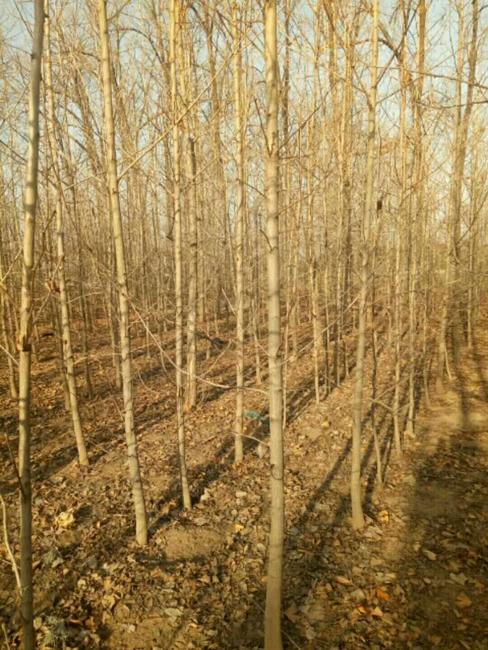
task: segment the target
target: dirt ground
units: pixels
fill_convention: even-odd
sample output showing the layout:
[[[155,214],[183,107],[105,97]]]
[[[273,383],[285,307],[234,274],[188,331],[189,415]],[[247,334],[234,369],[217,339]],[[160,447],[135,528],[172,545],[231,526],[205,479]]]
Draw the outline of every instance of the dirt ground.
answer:
[[[148,357],[142,349],[134,349],[137,429],[150,524],[150,544],[143,550],[134,543],[131,498],[128,490],[120,397],[113,384],[108,342],[100,340],[91,364],[95,398],[82,400],[82,415],[92,463],[86,471],[77,466],[68,415],[63,408],[53,353],[47,347],[34,367],[33,430],[35,621],[40,648],[102,648],[118,650],[255,649],[262,648],[268,491],[267,457],[256,454],[256,441],[249,440],[245,462],[236,468],[232,463],[234,392],[208,384],[196,409],[188,415],[188,464],[194,509],[182,513],[180,506],[172,373],[161,369],[156,351]],[[286,433],[286,550],[284,596],[284,647],[305,650],[433,648],[479,650],[488,648],[487,577],[488,335],[482,322],[473,348],[451,363],[452,379],[441,393],[422,400],[415,439],[407,439],[405,456],[396,459],[391,444],[391,414],[378,408],[377,423],[385,466],[385,488],[377,487],[370,424],[366,414],[363,469],[367,527],[355,533],[349,523],[350,412],[353,372],[319,404],[315,405],[311,356],[304,337],[304,353],[288,368],[289,415]],[[8,399],[6,370],[2,365],[0,377],[0,488],[7,504],[9,536],[17,550],[16,484],[9,451],[16,448],[16,406]],[[0,619],[4,648],[17,648],[19,622],[16,607],[15,582],[4,546],[0,550]],[[235,370],[231,346],[200,362],[201,373],[216,384],[232,384]],[[377,394],[386,402],[391,396],[393,354],[387,346],[380,354]],[[249,370],[246,408],[266,413],[266,395]]]

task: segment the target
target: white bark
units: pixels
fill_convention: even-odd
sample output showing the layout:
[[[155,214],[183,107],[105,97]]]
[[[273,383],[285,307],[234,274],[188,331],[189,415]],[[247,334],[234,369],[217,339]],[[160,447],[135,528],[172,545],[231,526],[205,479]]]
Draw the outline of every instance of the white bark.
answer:
[[[266,0],[264,17],[265,21],[265,60],[267,100],[265,190],[267,219],[268,317],[269,414],[270,420],[270,489],[271,497],[267,584],[265,618],[265,650],[282,650],[281,632],[281,609],[283,565],[284,515],[284,469],[282,415],[282,380],[280,290],[280,265],[278,199],[279,177],[278,108],[279,99],[277,52],[277,7],[276,0]]]

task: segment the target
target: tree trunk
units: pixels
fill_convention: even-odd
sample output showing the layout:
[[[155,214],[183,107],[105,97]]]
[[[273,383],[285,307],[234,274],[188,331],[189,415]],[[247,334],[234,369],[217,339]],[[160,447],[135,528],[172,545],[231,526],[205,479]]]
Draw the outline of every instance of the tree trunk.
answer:
[[[58,146],[56,136],[56,127],[54,97],[52,82],[49,5],[47,0],[45,0],[45,31],[46,47],[45,70],[45,84],[48,106],[49,140],[52,162],[56,178],[57,193],[56,200],[56,224],[58,285],[61,317],[61,332],[64,364],[68,389],[69,403],[75,439],[77,447],[79,463],[84,466],[88,466],[88,459],[79,411],[73,352],[72,348],[70,319],[64,266],[65,260],[62,195],[60,169],[60,162],[58,156]]]
[[[137,442],[134,425],[132,374],[129,329],[129,305],[127,275],[118,185],[114,122],[113,115],[111,65],[106,6],[106,0],[98,0],[98,10],[105,124],[106,136],[107,176],[111,217],[115,250],[117,283],[120,315],[120,341],[125,435],[127,444],[129,473],[135,510],[136,528],[136,540],[141,545],[147,544],[147,520],[144,496],[137,449]]]
[[[35,646],[35,637],[33,625],[32,543],[32,499],[30,444],[31,438],[30,421],[32,309],[35,222],[38,197],[39,124],[41,69],[44,27],[44,0],[34,0],[34,26],[31,62],[28,113],[28,147],[24,199],[25,214],[23,248],[22,281],[18,349],[19,347],[19,462],[18,468],[20,483],[20,570],[21,592],[21,613],[24,650],[33,650]]]
[[[479,4],[478,0],[471,0],[472,12],[472,32],[468,60],[469,69],[464,114],[463,112],[462,91],[464,63],[464,3],[459,6],[458,45],[458,56],[456,88],[456,124],[451,181],[448,224],[448,244],[446,250],[446,268],[441,320],[439,329],[437,367],[437,388],[442,389],[446,357],[446,339],[450,332],[454,358],[457,359],[460,345],[463,325],[461,314],[464,297],[460,284],[461,254],[461,223],[462,197],[468,130],[473,104],[473,91],[476,70],[478,41]]]
[[[351,489],[352,523],[354,528],[361,529],[364,525],[364,518],[362,508],[361,479],[361,447],[364,371],[364,367],[366,336],[366,318],[369,276],[370,233],[373,202],[375,171],[376,100],[377,89],[378,43],[378,0],[374,0],[373,7],[371,76],[368,100],[368,133],[367,172],[363,218],[362,222],[360,246],[360,289],[358,323],[358,334],[356,356],[355,382],[353,402],[352,460],[351,477]]]
[[[13,334],[10,330],[10,312],[9,296],[6,289],[0,287],[0,325],[2,333],[2,341],[7,359],[9,378],[9,387],[11,399],[18,400],[18,393],[14,353],[15,355],[15,349],[12,343],[14,338]],[[3,268],[1,250],[2,243],[0,240],[0,278],[3,278]]]
[[[236,264],[236,401],[235,424],[235,463],[241,462],[243,457],[243,442],[242,435],[243,431],[244,367],[244,276],[243,265],[244,241],[245,181],[244,176],[245,172],[244,151],[244,125],[242,99],[242,68],[240,41],[238,26],[238,12],[237,5],[233,4],[233,37],[235,45],[234,65],[235,124],[237,136],[237,168],[236,191],[236,234],[235,238]]]
[[[177,67],[177,59],[179,52],[181,9],[179,0],[171,0],[171,35],[170,39],[171,81],[173,113],[173,154],[174,184],[173,191],[175,277],[175,296],[176,312],[175,316],[176,370],[176,400],[179,458],[183,506],[186,510],[191,508],[191,500],[188,481],[186,463],[186,453],[183,374],[183,305],[182,272],[182,240],[180,170],[180,126],[178,122]]]
[[[197,178],[197,166],[194,135],[188,136],[189,152],[190,181],[189,194],[189,257],[188,300],[187,331],[187,385],[186,404],[188,409],[195,408],[197,401],[197,379],[196,375],[197,369],[196,329],[197,309],[197,285],[198,263],[197,202],[196,188]]]
[[[276,0],[266,0],[264,12],[265,30],[265,60],[267,103],[265,178],[266,182],[265,192],[267,217],[268,322],[269,411],[270,423],[270,491],[271,495],[269,547],[265,618],[265,650],[282,650],[281,629],[281,606],[283,559],[284,521],[284,475],[282,409],[281,327],[280,318],[280,264],[278,196],[279,176],[278,107],[277,17]]]
[[[409,270],[409,289],[408,298],[409,320],[409,367],[408,406],[406,434],[410,436],[415,436],[415,401],[417,364],[416,345],[418,328],[417,305],[417,275],[418,271],[417,246],[420,226],[424,220],[424,161],[422,128],[423,120],[423,97],[427,9],[425,0],[420,0],[418,8],[418,32],[417,63],[418,79],[415,87],[414,104],[415,157],[414,161],[415,169],[416,203],[409,230],[410,238],[410,250],[411,264]],[[427,364],[427,358],[422,361]]]

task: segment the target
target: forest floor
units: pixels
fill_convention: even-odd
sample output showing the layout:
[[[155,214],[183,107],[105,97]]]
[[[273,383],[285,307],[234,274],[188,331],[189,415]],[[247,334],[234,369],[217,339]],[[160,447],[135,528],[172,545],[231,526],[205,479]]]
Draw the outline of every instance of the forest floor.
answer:
[[[194,508],[184,513],[180,506],[172,373],[140,350],[135,350],[136,419],[150,524],[150,544],[143,549],[134,544],[131,500],[126,478],[125,451],[119,396],[113,384],[108,343],[101,341],[91,361],[95,397],[83,400],[82,413],[92,463],[86,471],[77,465],[68,414],[63,409],[52,348],[34,368],[33,431],[35,622],[40,648],[103,648],[116,650],[262,649],[262,625],[265,591],[268,484],[267,456],[259,457],[251,439],[244,463],[233,466],[234,391],[208,385],[196,409],[188,415],[188,465]],[[402,460],[394,458],[390,412],[377,408],[376,420],[385,470],[383,490],[377,484],[369,412],[365,416],[363,470],[367,527],[354,533],[349,522],[350,416],[354,371],[317,406],[315,399],[309,348],[288,369],[288,423],[285,442],[286,546],[284,593],[284,647],[303,650],[427,648],[481,650],[488,648],[488,576],[486,556],[488,537],[488,330],[482,322],[473,349],[463,351],[442,394],[421,400],[416,438],[408,440]],[[8,397],[5,367],[0,374],[0,488],[7,504],[9,536],[17,553],[16,482],[9,451],[16,447],[16,409]],[[15,582],[4,545],[0,547],[0,647],[17,648],[19,622],[16,605]],[[209,360],[202,360],[199,371],[216,383],[231,384],[235,369],[231,346]],[[392,399],[392,351],[387,346],[378,356],[376,396],[385,403]],[[251,390],[245,407],[266,413],[266,396],[248,377]]]

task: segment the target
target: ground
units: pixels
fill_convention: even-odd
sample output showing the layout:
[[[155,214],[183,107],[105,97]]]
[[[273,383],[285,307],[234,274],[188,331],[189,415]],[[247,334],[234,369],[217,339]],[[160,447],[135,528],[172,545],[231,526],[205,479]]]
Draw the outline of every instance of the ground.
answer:
[[[118,390],[114,387],[107,341],[100,340],[91,361],[95,396],[82,402],[82,414],[92,462],[86,471],[77,465],[68,414],[63,409],[52,350],[47,342],[34,368],[33,429],[35,620],[40,648],[102,648],[124,650],[211,648],[249,650],[262,647],[268,495],[267,456],[258,455],[251,439],[243,465],[232,465],[234,391],[208,384],[198,407],[188,415],[188,462],[194,509],[182,513],[180,505],[172,371],[159,366],[157,353],[147,357],[141,340],[135,347],[136,420],[150,525],[150,542],[146,549],[137,546],[125,465],[125,448]],[[441,393],[432,390],[420,400],[415,439],[406,439],[403,458],[396,457],[391,445],[391,415],[378,407],[377,422],[385,467],[384,488],[377,486],[370,423],[366,413],[363,452],[366,529],[353,532],[349,518],[350,410],[354,372],[317,405],[314,398],[310,347],[304,335],[302,353],[288,366],[289,414],[286,436],[286,533],[283,630],[286,649],[428,648],[482,650],[488,647],[487,578],[488,334],[482,321],[472,350],[466,348],[450,368],[452,376]],[[9,535],[16,553],[17,525],[15,483],[9,450],[16,451],[16,406],[8,397],[5,367],[1,367],[0,422],[5,435],[0,442],[0,486],[7,505]],[[5,648],[18,646],[15,581],[4,546],[0,553],[0,620]],[[231,384],[235,373],[231,345],[200,361],[201,374],[216,384]],[[385,403],[391,397],[392,351],[387,344],[379,356],[377,393]],[[266,412],[266,395],[249,370],[246,408]],[[259,434],[250,420],[249,434]]]

